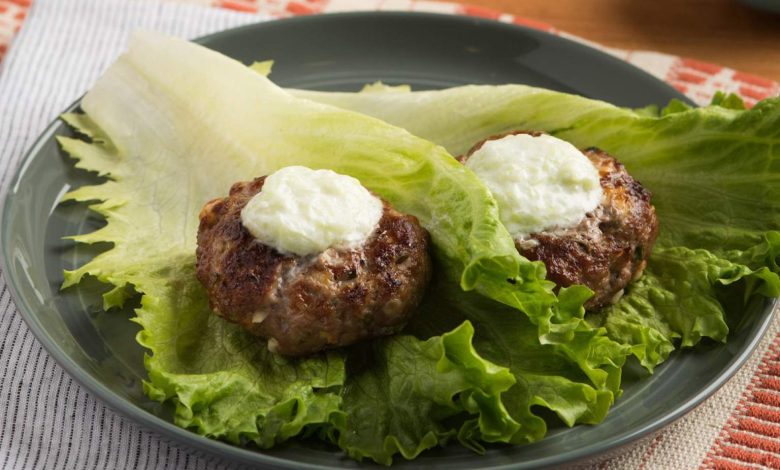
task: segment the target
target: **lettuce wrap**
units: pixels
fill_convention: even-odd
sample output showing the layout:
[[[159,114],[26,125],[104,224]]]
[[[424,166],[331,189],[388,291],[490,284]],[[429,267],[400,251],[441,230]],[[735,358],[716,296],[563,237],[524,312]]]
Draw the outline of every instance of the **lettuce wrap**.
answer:
[[[780,244],[780,98],[766,100],[747,111],[736,96],[717,94],[711,106],[694,109],[676,101],[661,111],[626,109],[572,95],[519,85],[491,86],[467,86],[438,91],[410,92],[409,88],[374,85],[359,93],[332,93],[295,90],[294,95],[374,116],[441,145],[457,156],[485,137],[520,129],[545,131],[582,148],[596,146],[616,156],[636,179],[651,191],[662,228],[644,277],[631,285],[617,304],[587,317],[592,324],[607,327],[610,338],[627,346],[649,371],[664,361],[675,346],[692,347],[705,337],[725,342],[728,330],[722,296],[740,298],[745,305],[753,294],[774,298],[780,294],[777,274]]]
[[[379,92],[355,94],[289,92],[237,62],[194,44],[151,33],[140,33],[81,102],[84,113],[63,116],[81,137],[59,139],[78,167],[105,178],[102,183],[73,190],[65,199],[85,202],[108,222],[101,230],[71,237],[78,243],[110,242],[111,248],[65,276],[64,288],[78,284],[86,274],[114,286],[103,298],[106,309],[122,305],[134,292],[141,296],[134,320],[143,327],[136,340],[147,350],[145,392],[154,399],[172,404],[175,424],[230,443],[268,448],[296,436],[316,437],[336,444],[350,457],[389,464],[396,453],[408,458],[454,439],[479,453],[488,442],[525,443],[542,439],[548,427],[537,408],[548,408],[566,425],[601,422],[620,391],[621,368],[632,353],[649,369],[661,362],[675,344],[693,345],[702,337],[725,339],[724,306],[758,295],[778,295],[778,275],[778,125],[780,103],[769,101],[748,112],[709,107],[653,117],[583,98],[526,87],[467,87],[439,92]],[[198,209],[208,200],[225,194],[233,182],[251,179],[289,165],[326,168],[352,176],[403,211],[415,215],[431,235],[436,277],[412,324],[401,334],[297,360],[269,354],[265,342],[210,313],[204,290],[194,277]],[[581,146],[598,145],[617,155],[654,194],[663,230],[649,271],[614,308],[586,317],[582,305],[592,293],[579,285],[554,293],[543,264],[521,258],[499,218],[496,203],[483,184],[451,156],[490,134],[517,128],[545,130]],[[720,211],[708,214],[688,206],[703,196]],[[684,193],[679,186],[687,182],[693,189]]]

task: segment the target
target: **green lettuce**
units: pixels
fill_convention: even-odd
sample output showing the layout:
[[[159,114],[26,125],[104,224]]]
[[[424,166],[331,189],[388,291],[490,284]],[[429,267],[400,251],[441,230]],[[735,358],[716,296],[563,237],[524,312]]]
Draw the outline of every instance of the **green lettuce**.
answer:
[[[408,459],[414,458],[423,450],[442,444],[457,435],[461,442],[472,448],[479,445],[468,432],[474,427],[485,436],[495,435],[501,440],[516,433],[522,425],[510,417],[500,400],[500,394],[515,384],[515,379],[506,368],[495,366],[479,358],[471,345],[473,329],[468,321],[452,331],[422,342],[410,336],[396,336],[377,340],[353,347],[348,359],[349,378],[343,393],[343,419],[336,422],[337,435],[334,439],[349,456],[358,459],[369,457],[380,463],[390,464],[393,454],[398,452]],[[470,413],[469,421],[456,427],[447,424],[447,419],[462,413]],[[456,400],[453,390],[461,390]]]
[[[780,98],[766,100],[747,111],[734,95],[717,94],[711,106],[694,109],[676,101],[662,111],[625,109],[581,97],[519,85],[500,86],[467,86],[438,91],[409,92],[402,89],[374,87],[373,93],[332,93],[295,90],[295,95],[377,117],[447,148],[454,155],[462,154],[475,143],[489,136],[519,129],[542,130],[569,141],[582,148],[597,146],[616,156],[638,180],[651,190],[662,230],[643,279],[631,285],[617,305],[588,316],[592,324],[606,327],[611,338],[631,348],[632,352],[649,371],[665,360],[677,344],[689,348],[705,337],[724,342],[728,331],[725,304],[746,305],[754,295],[773,297],[780,293],[778,261],[780,248]]]
[[[75,189],[66,199],[85,202],[108,221],[101,230],[72,237],[78,243],[110,242],[112,247],[77,269],[65,273],[64,287],[76,285],[88,274],[115,287],[104,297],[106,308],[121,305],[134,290],[142,295],[134,320],[143,327],[137,339],[146,349],[147,395],[175,406],[174,422],[206,436],[267,448],[298,435],[315,435],[338,444],[349,455],[388,464],[396,452],[408,458],[453,438],[479,452],[483,442],[528,442],[540,439],[547,430],[543,420],[530,411],[532,406],[548,407],[569,424],[600,421],[619,392],[620,370],[628,349],[606,337],[606,329],[586,321],[582,305],[591,292],[578,286],[557,297],[542,265],[518,256],[511,238],[498,219],[495,201],[479,180],[441,147],[375,118],[295,97],[239,63],[200,46],[146,32],[134,36],[129,51],[114,64],[82,100],[83,113],[63,117],[83,138],[60,138],[63,149],[77,160],[76,166],[105,177],[104,183]],[[417,313],[430,329],[412,325],[406,334],[374,341],[364,350],[358,346],[291,360],[268,353],[265,343],[210,313],[204,291],[194,276],[194,255],[199,209],[207,200],[224,195],[230,185],[293,164],[332,169],[355,177],[403,211],[414,214],[430,233],[440,285]]]

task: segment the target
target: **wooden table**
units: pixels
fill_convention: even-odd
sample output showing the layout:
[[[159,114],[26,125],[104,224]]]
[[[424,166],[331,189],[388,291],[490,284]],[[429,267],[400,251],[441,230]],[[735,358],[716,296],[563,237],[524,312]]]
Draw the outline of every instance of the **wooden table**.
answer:
[[[608,46],[629,49],[642,49],[668,53],[715,63],[780,81],[780,16],[752,9],[735,0],[482,0],[469,0],[460,2],[485,7],[548,23],[559,29]]]

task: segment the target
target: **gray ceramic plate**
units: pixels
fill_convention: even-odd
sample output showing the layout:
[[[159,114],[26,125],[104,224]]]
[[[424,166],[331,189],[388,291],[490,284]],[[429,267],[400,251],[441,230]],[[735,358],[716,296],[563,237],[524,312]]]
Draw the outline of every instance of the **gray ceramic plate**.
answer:
[[[526,83],[598,98],[625,106],[663,105],[673,98],[685,99],[671,88],[632,66],[585,46],[536,31],[483,20],[423,14],[360,14],[308,17],[254,25],[202,38],[202,43],[248,63],[260,59],[275,58],[273,78],[284,86],[333,90],[355,90],[367,82],[411,83],[416,88],[437,88],[470,83]],[[53,122],[33,146],[16,175],[4,202],[2,218],[3,269],[19,309],[33,332],[55,359],[75,378],[114,409],[186,446],[239,462],[293,468],[352,467],[358,464],[344,458],[337,449],[295,442],[264,454],[204,438],[172,425],[169,409],[147,399],[142,392],[143,351],[133,339],[138,327],[128,319],[132,312],[103,313],[99,296],[105,288],[93,282],[60,293],[62,270],[78,266],[103,247],[76,247],[61,237],[93,230],[103,224],[78,204],[57,205],[58,198],[69,188],[96,181],[90,175],[76,170],[60,151],[53,137],[70,133],[60,122]],[[554,429],[542,442],[523,447],[490,447],[482,457],[455,446],[428,452],[411,463],[399,461],[400,466],[420,466],[452,469],[471,467],[502,468],[527,468],[580,461],[609,452],[651,434],[684,415],[720,387],[745,361],[770,323],[771,303],[759,301],[749,306],[726,345],[705,344],[694,350],[674,355],[650,378],[637,369],[626,369],[624,394],[602,425]]]

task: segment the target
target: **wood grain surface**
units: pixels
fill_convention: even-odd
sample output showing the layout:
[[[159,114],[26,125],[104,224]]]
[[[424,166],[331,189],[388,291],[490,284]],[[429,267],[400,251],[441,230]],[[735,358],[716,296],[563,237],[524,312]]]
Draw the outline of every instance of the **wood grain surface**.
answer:
[[[484,7],[548,23],[559,29],[611,47],[651,50],[668,53],[715,63],[780,81],[780,15],[752,9],[736,0],[469,0],[459,2]]]

